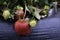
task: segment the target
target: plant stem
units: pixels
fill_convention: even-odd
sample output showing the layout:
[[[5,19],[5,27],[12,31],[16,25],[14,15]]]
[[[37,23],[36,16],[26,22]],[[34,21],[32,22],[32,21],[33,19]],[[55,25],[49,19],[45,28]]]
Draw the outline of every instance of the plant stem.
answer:
[[[26,14],[26,3],[25,6],[25,14],[23,18],[24,21]]]
[[[16,1],[16,2],[12,4],[12,6],[19,1],[17,0]]]

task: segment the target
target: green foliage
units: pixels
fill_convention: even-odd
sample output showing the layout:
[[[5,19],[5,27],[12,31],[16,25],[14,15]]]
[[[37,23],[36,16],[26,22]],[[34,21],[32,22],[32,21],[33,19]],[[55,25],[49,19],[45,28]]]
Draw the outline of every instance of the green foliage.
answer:
[[[0,0],[0,4],[2,4],[4,1],[5,0]]]
[[[3,9],[6,8],[8,6],[9,9],[11,9],[11,13],[13,13],[13,11],[15,11],[15,9],[14,8],[16,8],[16,5],[19,10],[21,7],[19,7],[19,6],[22,6],[24,8],[24,11],[25,11],[25,4],[31,13],[32,13],[34,16],[39,19],[40,17],[39,17],[39,11],[36,9],[36,7],[39,7],[39,8],[44,8],[44,6],[47,4],[47,5],[50,5],[50,3],[52,3],[52,2],[57,1],[59,2],[60,0],[0,0],[0,5],[3,5]],[[45,12],[46,15],[46,12],[49,12],[45,10],[44,12]],[[17,5],[19,5],[18,7]],[[1,6],[0,7],[1,8]],[[28,7],[28,6],[30,6]],[[49,7],[50,7],[50,6]],[[37,13],[37,14],[36,14]]]

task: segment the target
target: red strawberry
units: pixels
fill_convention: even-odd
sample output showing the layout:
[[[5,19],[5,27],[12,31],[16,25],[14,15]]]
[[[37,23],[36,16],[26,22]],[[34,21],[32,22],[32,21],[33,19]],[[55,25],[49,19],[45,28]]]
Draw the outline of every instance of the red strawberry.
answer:
[[[14,26],[15,28],[16,34],[21,35],[26,35],[26,36],[30,34],[30,30],[28,21],[24,20],[25,21],[21,20],[17,20],[19,21],[16,21]]]

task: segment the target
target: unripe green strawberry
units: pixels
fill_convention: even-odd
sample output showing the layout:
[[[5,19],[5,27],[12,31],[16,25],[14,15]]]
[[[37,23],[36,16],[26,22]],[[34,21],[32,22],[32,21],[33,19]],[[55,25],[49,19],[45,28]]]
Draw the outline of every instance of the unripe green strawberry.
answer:
[[[4,10],[3,12],[3,16],[6,21],[8,19],[10,15],[10,11],[8,10]]]
[[[37,23],[36,22],[38,21],[34,20],[31,20],[29,23],[31,27],[35,27]]]
[[[3,5],[7,5],[7,2],[5,1],[4,0]]]
[[[45,5],[44,9],[49,9],[51,8],[47,5]]]

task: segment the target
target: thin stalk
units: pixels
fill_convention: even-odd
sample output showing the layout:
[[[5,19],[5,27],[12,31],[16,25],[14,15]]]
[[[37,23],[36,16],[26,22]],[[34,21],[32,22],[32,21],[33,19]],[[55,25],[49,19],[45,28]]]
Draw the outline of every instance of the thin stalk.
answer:
[[[12,4],[12,6],[19,1],[17,0],[16,1],[16,2]]]
[[[10,3],[8,3],[6,8],[8,8],[8,7]]]
[[[26,3],[25,6],[25,14],[23,18],[24,21],[26,14]]]
[[[31,0],[31,5],[33,5],[33,0]]]
[[[33,14],[31,15],[33,15],[32,19],[34,19],[34,12],[32,12]],[[35,10],[36,12],[36,8],[34,8]]]

